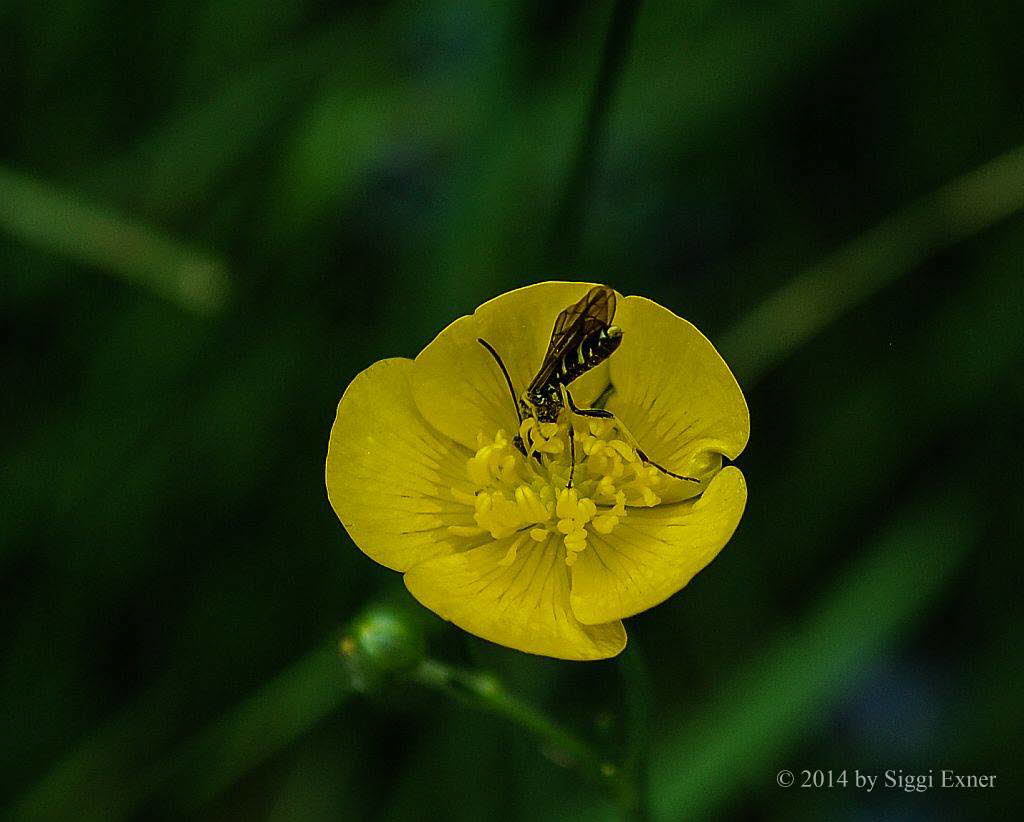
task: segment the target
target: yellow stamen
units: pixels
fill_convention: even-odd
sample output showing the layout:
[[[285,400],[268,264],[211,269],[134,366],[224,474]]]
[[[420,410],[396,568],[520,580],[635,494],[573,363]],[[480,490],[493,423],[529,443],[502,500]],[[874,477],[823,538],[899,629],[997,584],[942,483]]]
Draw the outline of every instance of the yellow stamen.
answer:
[[[641,460],[635,450],[625,441],[612,420],[590,420],[585,428],[576,427],[574,485],[568,488],[570,455],[567,422],[543,423],[528,417],[517,430],[528,453],[525,457],[503,430],[490,437],[479,435],[477,452],[467,461],[467,480],[474,493],[452,488],[452,499],[467,505],[476,525],[448,526],[448,530],[454,537],[475,538],[488,533],[494,540],[515,536],[500,564],[509,566],[518,560],[519,551],[533,542],[542,543],[555,533],[561,540],[566,564],[571,566],[586,549],[593,534],[610,535],[632,507],[648,507],[660,503],[658,491],[666,480],[662,474]]]

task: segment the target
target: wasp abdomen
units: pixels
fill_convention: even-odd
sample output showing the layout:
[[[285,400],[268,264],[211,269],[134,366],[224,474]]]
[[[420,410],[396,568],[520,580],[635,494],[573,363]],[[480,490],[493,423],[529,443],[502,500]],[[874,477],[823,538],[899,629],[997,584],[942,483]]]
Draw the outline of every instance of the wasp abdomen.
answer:
[[[580,376],[605,360],[619,347],[622,337],[622,330],[616,326],[609,326],[586,338],[577,347],[566,352],[560,363],[559,370],[559,381],[566,386]]]

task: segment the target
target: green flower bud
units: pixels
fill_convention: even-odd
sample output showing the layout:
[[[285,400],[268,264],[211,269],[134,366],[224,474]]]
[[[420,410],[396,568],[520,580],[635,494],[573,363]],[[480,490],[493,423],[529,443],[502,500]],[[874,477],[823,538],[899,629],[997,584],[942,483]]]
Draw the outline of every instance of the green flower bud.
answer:
[[[400,609],[387,605],[373,605],[353,620],[340,641],[339,651],[347,666],[353,687],[362,692],[369,692],[411,673],[426,657],[426,645],[421,629],[416,621]]]

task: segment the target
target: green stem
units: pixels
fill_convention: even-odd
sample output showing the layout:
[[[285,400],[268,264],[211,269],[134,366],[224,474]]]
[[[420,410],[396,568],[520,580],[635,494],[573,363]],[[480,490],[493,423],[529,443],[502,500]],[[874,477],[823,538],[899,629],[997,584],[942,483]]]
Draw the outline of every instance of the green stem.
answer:
[[[548,261],[552,269],[568,267],[575,254],[582,226],[583,209],[589,194],[597,153],[604,139],[610,106],[621,71],[625,61],[640,6],[640,0],[615,0],[602,54],[601,62],[586,119],[583,125],[572,166],[568,176],[562,201],[553,223],[548,243]],[[552,276],[561,275],[561,271],[553,271]]]
[[[617,800],[624,794],[623,773],[617,766],[600,756],[593,746],[559,724],[541,710],[523,701],[505,689],[501,682],[491,674],[461,670],[432,659],[427,659],[415,670],[413,678],[421,684],[440,691],[462,702],[482,710],[504,717],[539,738],[564,759],[565,764],[572,764],[586,776],[610,791]]]
[[[626,754],[623,767],[625,782],[631,789],[626,806],[638,822],[646,822],[650,819],[648,769],[650,749],[652,710],[653,703],[649,673],[641,650],[634,636],[618,659],[625,684]]]

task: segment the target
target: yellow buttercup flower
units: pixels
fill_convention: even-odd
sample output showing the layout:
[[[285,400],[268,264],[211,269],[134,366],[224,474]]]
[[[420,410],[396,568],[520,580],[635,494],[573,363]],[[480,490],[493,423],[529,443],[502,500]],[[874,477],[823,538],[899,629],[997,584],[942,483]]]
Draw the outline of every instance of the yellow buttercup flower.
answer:
[[[356,377],[342,396],[330,437],[326,468],[327,492],[333,508],[358,547],[375,561],[405,574],[406,588],[425,606],[473,634],[522,651],[566,659],[599,659],[617,655],[627,643],[621,619],[658,604],[681,588],[717,555],[736,529],[747,499],[743,474],[734,466],[722,467],[723,458],[736,459],[750,435],[748,408],[734,377],[711,343],[691,324],[650,300],[635,296],[619,299],[613,322],[622,330],[621,344],[611,356],[569,385],[576,406],[583,410],[603,396],[614,419],[593,419],[562,411],[556,422],[520,421],[502,373],[477,338],[488,340],[499,351],[517,391],[522,392],[533,378],[545,354],[556,315],[588,293],[589,283],[545,282],[503,294],[447,327],[413,360],[398,358],[379,361]],[[691,483],[660,471],[650,460],[677,474],[699,480]]]

